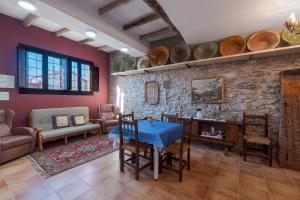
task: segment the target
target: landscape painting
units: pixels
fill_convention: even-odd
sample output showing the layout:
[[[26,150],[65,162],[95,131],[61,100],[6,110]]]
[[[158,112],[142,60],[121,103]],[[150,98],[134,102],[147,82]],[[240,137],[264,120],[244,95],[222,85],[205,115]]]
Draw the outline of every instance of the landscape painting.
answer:
[[[223,78],[212,78],[212,79],[192,80],[191,83],[191,94],[192,102],[207,103],[219,103],[223,102],[224,90],[224,82]]]

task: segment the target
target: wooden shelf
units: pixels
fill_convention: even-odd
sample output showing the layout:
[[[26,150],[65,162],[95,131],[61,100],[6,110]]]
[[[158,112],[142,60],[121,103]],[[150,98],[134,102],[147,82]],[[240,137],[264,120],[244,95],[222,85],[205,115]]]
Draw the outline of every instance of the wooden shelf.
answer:
[[[173,64],[170,64],[161,66],[151,67],[143,69],[134,70],[122,72],[113,73],[110,75],[115,76],[124,76],[138,74],[155,72],[159,71],[172,70],[186,68],[199,67],[205,65],[221,63],[224,63],[236,61],[249,60],[259,58],[263,58],[289,54],[300,53],[300,45],[295,45],[297,46],[280,47],[275,49],[256,52],[248,52],[236,55],[229,56],[217,57],[206,59],[200,60],[196,60]]]

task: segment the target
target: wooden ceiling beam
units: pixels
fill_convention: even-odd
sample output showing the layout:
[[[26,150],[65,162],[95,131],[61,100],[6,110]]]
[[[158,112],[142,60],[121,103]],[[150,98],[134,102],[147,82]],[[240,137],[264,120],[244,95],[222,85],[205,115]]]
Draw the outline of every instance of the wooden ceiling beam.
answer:
[[[128,30],[134,27],[143,25],[150,22],[154,21],[161,18],[160,17],[160,16],[155,13],[150,13],[152,14],[149,14],[140,18],[139,18],[136,20],[123,26],[123,30]]]
[[[140,40],[145,40],[149,39],[163,35],[169,34],[170,33],[174,31],[172,30],[168,27],[167,27],[160,29],[143,35],[141,35],[139,36]]]
[[[33,23],[37,21],[40,17],[31,13],[27,15],[23,22],[23,26],[25,27],[29,27],[33,25]]]
[[[157,1],[158,0],[142,0],[155,12],[167,23],[169,28],[178,34],[180,34],[180,33],[177,29],[173,24],[163,9]]]
[[[56,37],[60,37],[64,35],[66,33],[71,31],[71,30],[67,28],[63,28],[55,32],[54,33],[55,38]]]
[[[80,44],[86,44],[90,42],[93,42],[95,40],[91,38],[86,38],[84,39],[79,41]]]
[[[98,14],[101,15],[102,15],[122,5],[126,4],[132,0],[114,0],[110,3],[109,3],[101,8],[98,9]]]

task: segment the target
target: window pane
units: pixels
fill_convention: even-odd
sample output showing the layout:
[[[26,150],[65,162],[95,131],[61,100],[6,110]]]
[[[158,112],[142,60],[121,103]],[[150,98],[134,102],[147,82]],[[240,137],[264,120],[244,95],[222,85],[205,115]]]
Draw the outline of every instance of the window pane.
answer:
[[[37,69],[40,69],[39,63],[43,62],[42,61],[42,54],[37,53],[29,51],[26,51],[25,56],[25,87],[30,88],[42,89],[42,71]]]
[[[81,91],[90,91],[90,66],[86,64],[81,64]]]
[[[50,56],[48,56],[48,89],[51,90],[66,90],[67,88],[67,67],[65,59],[58,58]]]
[[[71,84],[72,88],[70,89],[73,91],[78,91],[78,63],[73,61],[72,61],[71,78],[72,83]]]

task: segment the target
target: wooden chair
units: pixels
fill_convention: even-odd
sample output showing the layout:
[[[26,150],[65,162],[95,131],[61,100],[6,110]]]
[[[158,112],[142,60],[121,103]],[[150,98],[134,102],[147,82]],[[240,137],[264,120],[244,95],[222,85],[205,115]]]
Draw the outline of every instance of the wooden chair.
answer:
[[[149,166],[153,167],[153,146],[139,141],[138,125],[137,120],[134,120],[134,116],[132,112],[131,114],[123,115],[119,115],[119,136],[120,142],[119,147],[120,169],[120,171],[124,172],[124,166],[125,164],[135,169],[135,176],[136,180],[139,180],[139,171]],[[150,161],[144,165],[140,167],[139,160],[140,156]],[[149,149],[150,151],[150,159],[144,156],[145,155],[140,155],[140,153],[148,151]],[[134,139],[129,140],[126,142],[124,141],[124,137],[132,135]],[[125,159],[125,155],[129,157],[130,158]],[[126,153],[125,151],[129,151],[131,154]]]
[[[170,115],[162,113],[161,116],[161,121],[168,122],[178,122],[178,113],[175,114],[177,115]]]
[[[244,161],[246,161],[248,155],[249,156],[259,156],[264,158],[268,158],[269,166],[272,166],[272,150],[273,146],[272,142],[268,137],[268,114],[262,115],[249,115],[245,113],[243,113],[243,147]],[[266,151],[262,151],[259,149],[254,147],[255,145],[257,146],[261,146],[265,148],[267,147]],[[255,130],[260,128],[263,128],[263,135],[257,130]],[[252,130],[247,130],[248,128],[252,128]]]
[[[189,119],[181,119],[177,121],[183,125],[183,130],[181,140],[178,144],[178,142],[171,144],[164,149],[164,152],[166,152],[166,158],[163,158],[163,154],[160,155],[160,172],[162,173],[163,168],[171,170],[178,173],[179,175],[179,180],[181,183],[182,179],[183,170],[187,165],[187,170],[190,170],[190,148],[191,136],[193,120],[193,116]],[[172,160],[178,160],[179,162],[179,168],[177,169],[172,167]],[[183,157],[186,152],[187,154],[187,160],[184,160]],[[163,165],[165,161],[167,161],[167,165]]]

